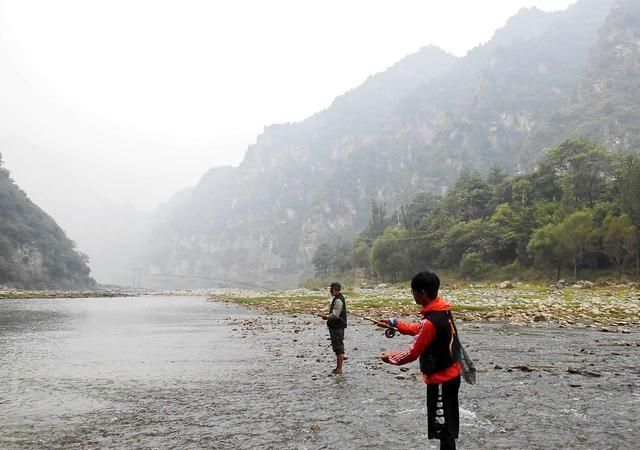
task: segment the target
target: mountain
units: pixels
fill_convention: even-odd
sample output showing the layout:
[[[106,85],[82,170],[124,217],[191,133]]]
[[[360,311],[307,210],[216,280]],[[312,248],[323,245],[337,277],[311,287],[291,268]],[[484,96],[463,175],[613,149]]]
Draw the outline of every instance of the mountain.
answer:
[[[410,201],[418,192],[445,192],[465,170],[487,171],[496,164],[512,172],[530,170],[554,142],[536,137],[553,135],[548,129],[564,111],[571,111],[572,100],[586,94],[589,81],[614,51],[628,56],[630,69],[637,63],[634,40],[632,2],[608,0],[583,0],[562,12],[547,13],[534,9],[523,9],[487,42],[461,58],[452,57],[433,47],[426,47],[336,99],[330,107],[300,123],[274,125],[266,128],[247,152],[240,167],[211,169],[193,190],[182,194],[158,212],[156,226],[150,233],[150,246],[142,255],[150,284],[172,284],[178,279],[185,283],[209,285],[242,281],[260,285],[293,284],[312,274],[311,260],[320,243],[350,240],[366,226],[372,202],[384,202],[390,211]],[[608,27],[625,43],[606,47]],[[561,141],[574,135],[564,131],[553,138],[566,134]],[[601,117],[602,121],[614,120],[615,115]],[[624,96],[615,84],[611,90]],[[632,95],[628,102],[638,106]]]
[[[96,283],[89,275],[90,271],[86,257],[75,250],[75,245],[49,216],[30,200],[27,196],[13,181],[8,170],[2,167],[2,159],[0,153],[0,285],[30,289],[51,288],[70,289],[93,287]]]
[[[308,223],[305,210],[311,205],[317,204],[317,191],[339,167],[340,161],[348,160],[349,152],[379,138],[398,101],[427,80],[448,72],[458,59],[434,47],[426,47],[405,58],[386,72],[370,77],[359,87],[337,98],[329,108],[299,123],[269,126],[247,152],[244,160],[238,168],[215,168],[208,172],[188,196],[168,205],[175,213],[158,212],[166,219],[157,221],[146,256],[148,270],[146,283],[153,285],[155,280],[172,284],[182,279],[186,283],[219,284],[219,280],[265,283],[274,282],[294,282],[307,267],[316,245],[315,238],[308,238],[311,229],[322,224]]]
[[[568,101],[586,66],[592,46],[596,43],[598,31],[614,1],[583,0],[561,13],[551,13],[544,21],[539,17],[540,11],[523,9],[507,23],[506,29],[517,27],[527,20],[531,22],[536,17],[541,29],[523,38],[506,33],[514,38],[510,43],[499,45],[491,42],[486,46],[491,49],[484,59],[485,65],[476,80],[473,89],[463,102],[447,111],[445,119],[431,127],[429,134],[414,136],[423,146],[422,153],[432,159],[446,154],[445,167],[438,165],[429,176],[436,181],[434,187],[448,184],[441,174],[448,176],[470,170],[485,171],[496,163],[511,171],[532,167],[538,159],[534,156],[524,161],[520,156],[524,142],[539,125],[548,121],[550,114]],[[507,32],[501,29],[494,40]]]
[[[598,41],[592,49],[586,71],[568,102],[554,112],[546,123],[533,133],[525,149],[528,158],[542,147],[546,149],[559,145],[565,138],[580,136],[600,143],[610,149],[620,151],[638,151],[640,147],[640,123],[637,119],[640,115],[640,2],[633,0],[619,0],[614,6],[599,34]]]
[[[77,172],[72,161],[62,158],[55,152],[45,146],[41,146],[15,134],[0,135],[0,152],[6,151],[6,162],[12,166],[12,176],[23,189],[28,192],[31,200],[38,205],[46,205],[47,214],[64,230],[66,235],[77,244],[77,249],[90,257],[92,277],[102,284],[130,285],[135,277],[134,272],[139,265],[135,259],[149,226],[147,222],[150,214],[139,211],[129,204],[116,202],[98,195],[87,182],[86,174]],[[114,184],[121,181],[108,172],[103,178],[110,179]]]

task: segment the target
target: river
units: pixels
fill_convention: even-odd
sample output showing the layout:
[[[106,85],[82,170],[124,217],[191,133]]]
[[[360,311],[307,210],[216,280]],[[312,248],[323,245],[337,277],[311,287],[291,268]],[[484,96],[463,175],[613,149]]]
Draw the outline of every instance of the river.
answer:
[[[334,360],[323,322],[311,316],[266,316],[254,311],[200,297],[146,297],[133,298],[0,300],[0,449],[37,449],[438,449],[435,441],[426,441],[425,389],[415,363],[403,369],[382,364],[375,356],[381,351],[401,349],[410,343],[407,337],[385,338],[377,329],[352,317],[346,336],[347,359],[344,376],[329,376]],[[457,324],[466,347],[480,369],[477,385],[461,385],[461,425],[459,449],[636,449],[640,440],[640,328],[625,334],[547,326],[528,328],[499,323],[461,322]]]

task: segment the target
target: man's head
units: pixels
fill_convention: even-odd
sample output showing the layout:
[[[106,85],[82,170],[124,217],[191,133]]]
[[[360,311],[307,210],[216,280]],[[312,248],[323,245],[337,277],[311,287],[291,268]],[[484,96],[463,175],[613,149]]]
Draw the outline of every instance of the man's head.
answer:
[[[437,298],[440,284],[440,280],[436,274],[428,271],[423,271],[414,276],[411,282],[411,288],[414,299],[417,304],[425,305],[436,298]]]
[[[340,293],[341,291],[341,284],[338,282],[332,282],[330,286],[330,292],[332,295],[336,295]]]

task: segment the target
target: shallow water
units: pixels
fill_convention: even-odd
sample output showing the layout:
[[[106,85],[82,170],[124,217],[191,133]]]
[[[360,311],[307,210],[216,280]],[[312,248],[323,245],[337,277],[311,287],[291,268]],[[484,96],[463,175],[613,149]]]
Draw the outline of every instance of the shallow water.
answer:
[[[0,300],[0,448],[5,449],[332,449],[414,449],[437,448],[435,441],[426,441],[425,389],[414,362],[408,369],[384,365],[374,357],[381,351],[399,349],[409,344],[408,337],[385,338],[378,329],[352,319],[346,335],[347,360],[343,376],[328,376],[334,362],[324,322],[311,316],[262,316],[257,312],[196,297],[147,297],[114,299]],[[640,347],[640,330],[625,334],[552,328],[523,328],[502,324],[460,323],[459,328],[465,344],[480,369],[478,385],[461,387],[461,449],[562,449],[635,449],[640,435]]]

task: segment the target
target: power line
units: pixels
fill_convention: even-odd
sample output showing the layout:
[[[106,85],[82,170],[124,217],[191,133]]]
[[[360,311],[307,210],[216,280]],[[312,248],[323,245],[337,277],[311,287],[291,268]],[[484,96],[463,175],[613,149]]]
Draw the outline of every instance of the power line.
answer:
[[[434,237],[431,235],[418,235],[416,236],[407,237],[401,238],[384,238],[380,237],[375,239],[368,238],[370,239],[365,239],[363,240],[373,242],[376,241],[381,241],[385,242],[390,241],[403,241],[418,240],[432,238]]]

